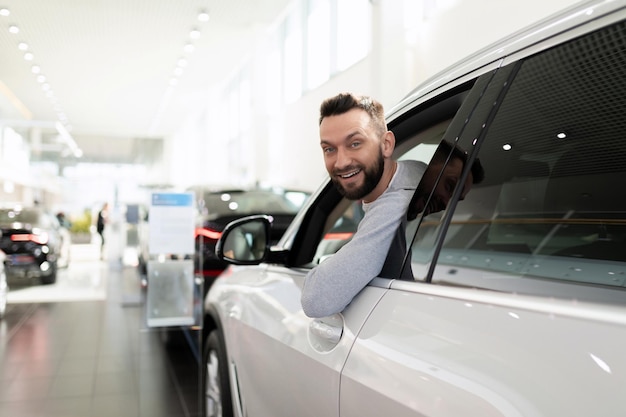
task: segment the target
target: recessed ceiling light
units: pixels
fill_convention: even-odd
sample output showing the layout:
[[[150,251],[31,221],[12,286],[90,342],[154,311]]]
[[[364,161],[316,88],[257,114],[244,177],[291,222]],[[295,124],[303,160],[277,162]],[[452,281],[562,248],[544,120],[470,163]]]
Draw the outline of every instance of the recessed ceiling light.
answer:
[[[188,43],[183,48],[185,52],[190,53],[194,52],[195,48],[194,44]]]
[[[24,42],[20,42],[18,45],[18,49],[22,50],[23,51],[29,50],[28,49],[28,44]]]
[[[9,16],[10,14],[10,10],[6,8],[1,8],[0,11],[0,16]],[[197,18],[200,20],[200,17]]]
[[[502,146],[503,150],[508,151],[512,149],[512,145],[508,143]]]
[[[186,59],[182,58],[181,58],[177,61],[177,65],[180,67],[185,67],[187,64],[188,63]]]
[[[200,11],[197,17],[199,21],[204,22],[206,22],[210,20],[210,15],[205,11]]]
[[[16,34],[19,33],[19,27],[18,27],[15,25],[10,25],[8,29],[10,33]]]
[[[37,81],[41,83],[45,82],[46,81],[46,77],[43,75],[41,74],[37,76]]]
[[[193,28],[195,29],[192,29],[189,35],[191,39],[198,39],[200,36],[200,32],[197,28]]]
[[[41,72],[41,68],[37,65],[33,65],[31,68],[31,71],[35,74],[39,74]]]
[[[34,55],[30,52],[26,52],[24,55],[24,59],[28,61],[32,61],[34,59]]]
[[[567,138],[567,134],[564,132],[560,132],[556,134],[557,138],[562,139],[563,139]]]

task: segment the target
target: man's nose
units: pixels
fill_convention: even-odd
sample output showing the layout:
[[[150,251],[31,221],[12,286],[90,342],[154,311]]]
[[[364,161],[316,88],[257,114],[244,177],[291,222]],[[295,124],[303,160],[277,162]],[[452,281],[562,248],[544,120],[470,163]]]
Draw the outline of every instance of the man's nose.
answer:
[[[337,155],[335,163],[336,168],[340,169],[345,167],[350,166],[352,160],[350,155],[348,151],[342,148],[337,149]]]

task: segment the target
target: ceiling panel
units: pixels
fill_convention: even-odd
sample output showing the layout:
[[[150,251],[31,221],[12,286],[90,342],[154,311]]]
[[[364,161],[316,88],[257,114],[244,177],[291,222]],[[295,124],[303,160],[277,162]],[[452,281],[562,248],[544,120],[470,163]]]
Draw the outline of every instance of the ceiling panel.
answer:
[[[286,8],[291,0],[264,0],[258,1],[236,0],[223,1],[193,0],[178,1],[166,0],[9,0],[0,5],[9,9],[10,16],[0,16],[0,118],[6,126],[9,120],[22,119],[51,122],[56,120],[59,110],[66,115],[72,136],[85,151],[94,148],[99,150],[91,159],[110,152],[109,160],[117,153],[127,152],[133,146],[111,146],[114,141],[165,137],[180,127],[190,110],[203,105],[203,96],[211,86],[227,77]],[[188,64],[171,96],[166,94],[177,60],[183,56],[188,59]],[[39,65],[54,94],[52,99],[47,97],[31,68],[33,64]],[[190,55],[182,51],[192,28],[198,28],[202,35],[193,42],[196,48]],[[18,48],[19,42],[26,42],[35,58],[27,62]],[[211,14],[208,23],[199,22],[196,17],[201,9]],[[9,33],[8,27],[14,24],[21,28],[18,34]],[[109,146],[90,143],[100,140]]]

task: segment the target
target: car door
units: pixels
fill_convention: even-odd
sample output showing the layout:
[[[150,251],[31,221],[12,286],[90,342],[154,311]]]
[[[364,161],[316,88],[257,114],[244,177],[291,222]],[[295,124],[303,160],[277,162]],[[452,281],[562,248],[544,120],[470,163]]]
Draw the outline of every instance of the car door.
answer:
[[[313,197],[308,205],[297,217],[273,251],[278,252],[289,248],[282,263],[273,262],[254,266],[232,266],[221,276],[209,293],[210,304],[218,305],[223,314],[221,318],[231,369],[232,386],[238,387],[234,397],[240,399],[240,407],[244,415],[265,416],[339,416],[340,374],[356,337],[371,311],[387,291],[391,280],[376,278],[353,301],[343,313],[319,319],[305,317],[300,302],[301,289],[306,272],[333,254],[352,237],[362,215],[361,203],[344,200],[332,184],[326,183]],[[396,157],[428,161],[447,127],[466,97],[472,83],[466,81],[455,93],[422,101],[419,110],[414,112],[410,120],[392,121],[390,125],[398,140]]]
[[[509,59],[487,84],[486,93],[464,128],[450,132],[469,153],[469,162],[479,157],[486,177],[460,201],[461,187],[457,187],[446,211],[418,218],[410,255],[415,282],[393,281],[359,333],[341,375],[340,416],[509,416],[624,416],[626,409],[622,396],[626,380],[626,360],[623,352],[626,330],[626,196],[615,191],[626,175],[624,130],[626,109],[626,51],[626,26],[623,13],[604,17],[576,28],[578,37],[565,33],[533,47],[541,52],[524,58]],[[468,176],[472,167],[468,163],[463,172]]]

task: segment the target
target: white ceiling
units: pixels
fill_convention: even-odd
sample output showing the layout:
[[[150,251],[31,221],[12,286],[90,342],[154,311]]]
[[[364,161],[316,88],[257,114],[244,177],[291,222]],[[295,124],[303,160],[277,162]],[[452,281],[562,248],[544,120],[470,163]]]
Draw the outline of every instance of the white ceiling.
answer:
[[[275,21],[291,0],[5,0],[0,6],[11,11],[8,16],[0,16],[0,121],[5,125],[23,126],[26,120],[30,126],[43,126],[58,142],[57,131],[53,127],[60,111],[66,115],[71,134],[85,154],[85,160],[132,160],[140,150],[136,143],[169,135],[181,125],[191,108],[202,105],[204,95],[211,85],[224,80],[251,50],[255,40],[261,39],[268,26]],[[189,59],[169,100],[164,99],[178,59],[184,56]],[[52,99],[48,97],[30,68],[37,64],[54,94]],[[191,55],[182,51],[192,28],[198,28],[202,34],[194,42],[195,50]],[[28,62],[17,45],[24,41],[35,58]],[[209,12],[210,20],[204,24],[196,19],[201,9]],[[16,25],[20,30],[18,34],[9,33],[10,25]],[[54,150],[54,145],[50,144],[42,150]]]

